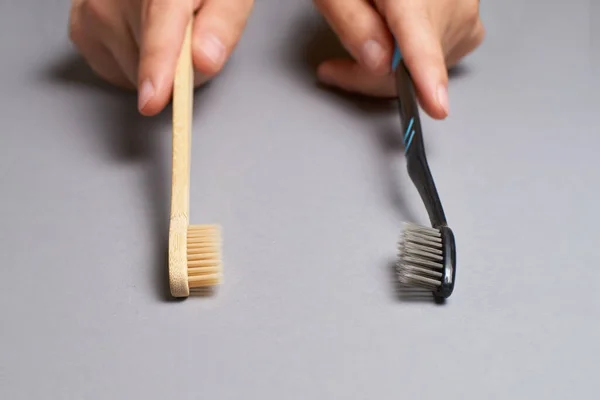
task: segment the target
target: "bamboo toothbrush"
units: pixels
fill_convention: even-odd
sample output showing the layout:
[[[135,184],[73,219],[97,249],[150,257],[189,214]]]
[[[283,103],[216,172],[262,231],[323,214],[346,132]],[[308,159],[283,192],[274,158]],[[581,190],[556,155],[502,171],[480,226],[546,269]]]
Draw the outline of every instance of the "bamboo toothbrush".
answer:
[[[456,269],[456,254],[455,237],[449,226],[427,161],[415,91],[411,77],[398,48],[396,48],[392,67],[396,72],[396,83],[398,95],[408,173],[419,193],[429,216],[431,228],[407,223],[399,247],[399,259],[397,265],[398,278],[402,284],[431,291],[438,302],[450,297],[454,289]]]
[[[187,297],[191,294],[202,292],[220,283],[222,278],[221,251],[221,234],[219,225],[189,225],[189,200],[191,149],[190,150],[193,106],[194,72],[193,68],[191,42],[192,22],[191,20],[186,29],[184,41],[178,60],[174,79],[173,98],[172,177],[171,206],[169,238],[169,277],[171,294],[175,297]]]

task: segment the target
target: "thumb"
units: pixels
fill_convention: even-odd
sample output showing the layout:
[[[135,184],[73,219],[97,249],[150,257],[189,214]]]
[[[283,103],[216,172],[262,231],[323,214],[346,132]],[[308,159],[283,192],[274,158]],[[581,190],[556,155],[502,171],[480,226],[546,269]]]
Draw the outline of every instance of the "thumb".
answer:
[[[144,115],[153,115],[159,113],[166,105],[170,99],[176,65],[187,26],[199,1],[193,0],[172,1],[168,0],[143,0],[141,13],[141,33],[138,94],[138,108]]]
[[[431,20],[424,5],[412,5],[408,7],[403,1],[385,1],[385,14],[387,17],[387,21],[396,39],[406,65],[413,79],[420,103],[427,114],[436,119],[443,119],[449,114],[448,87],[448,74],[440,37]]]

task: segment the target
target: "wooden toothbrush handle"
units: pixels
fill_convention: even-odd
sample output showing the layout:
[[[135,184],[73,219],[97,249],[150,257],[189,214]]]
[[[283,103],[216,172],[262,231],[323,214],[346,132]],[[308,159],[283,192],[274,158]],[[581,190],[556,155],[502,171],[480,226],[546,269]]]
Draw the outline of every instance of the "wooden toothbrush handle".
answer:
[[[180,55],[178,60],[174,78],[173,97],[172,105],[173,109],[172,156],[172,194],[171,217],[187,227],[189,223],[189,200],[191,144],[192,113],[193,105],[193,75],[191,41],[192,24],[191,20],[187,27]]]
[[[187,263],[187,233],[189,222],[190,171],[191,153],[191,135],[193,111],[193,72],[191,43],[192,19],[190,18],[186,31],[180,55],[178,59],[174,79],[172,106],[173,110],[172,147],[172,177],[169,243],[169,275],[171,294],[176,297],[185,297],[189,295]]]

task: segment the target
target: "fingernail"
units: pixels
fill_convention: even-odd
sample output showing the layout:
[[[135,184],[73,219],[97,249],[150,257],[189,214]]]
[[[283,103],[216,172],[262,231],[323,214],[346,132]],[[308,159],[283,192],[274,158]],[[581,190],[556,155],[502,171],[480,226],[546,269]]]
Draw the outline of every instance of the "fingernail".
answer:
[[[146,105],[150,100],[151,100],[155,93],[154,87],[150,79],[145,79],[139,88],[138,95],[138,108],[141,112]]]
[[[449,113],[449,108],[448,91],[446,85],[442,84],[441,83],[438,87],[437,92],[437,99],[438,103],[446,115],[450,114]]]
[[[224,62],[225,52],[225,47],[219,39],[215,36],[211,34],[207,34],[202,37],[199,42],[199,48],[215,65],[220,66]]]
[[[369,69],[374,71],[379,68],[385,56],[385,53],[382,47],[377,41],[373,40],[368,40],[363,46],[363,51],[362,49],[363,57],[363,62]]]

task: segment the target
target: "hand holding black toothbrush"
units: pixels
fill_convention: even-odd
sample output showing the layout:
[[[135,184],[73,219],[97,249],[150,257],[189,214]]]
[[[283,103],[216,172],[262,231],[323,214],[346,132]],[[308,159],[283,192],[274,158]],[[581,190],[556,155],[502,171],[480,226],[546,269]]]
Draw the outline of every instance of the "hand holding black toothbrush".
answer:
[[[400,282],[406,285],[430,290],[438,301],[450,297],[454,289],[456,270],[456,251],[454,234],[448,226],[443,208],[426,157],[418,104],[412,79],[398,48],[396,48],[393,61],[393,69],[395,73],[403,138],[408,172],[422,199],[430,219],[431,227],[425,227],[407,223],[399,245],[399,259],[397,263],[397,271]]]
[[[395,41],[402,50],[417,90],[421,111],[433,119],[442,120],[448,116],[450,108],[448,93],[448,69],[454,67],[480,46],[484,39],[485,33],[478,0],[346,0],[313,0],[351,57],[333,57],[322,62],[317,69],[319,80],[324,84],[352,93],[381,98],[396,98],[395,78],[391,70]]]

